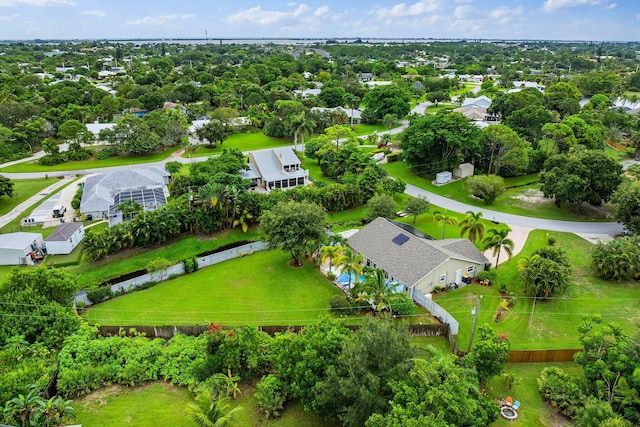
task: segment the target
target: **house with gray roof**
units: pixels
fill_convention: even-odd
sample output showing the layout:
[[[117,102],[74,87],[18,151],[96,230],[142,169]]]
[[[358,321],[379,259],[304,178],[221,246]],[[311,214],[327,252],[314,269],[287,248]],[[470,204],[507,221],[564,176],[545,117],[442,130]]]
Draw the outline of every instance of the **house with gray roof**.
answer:
[[[432,292],[435,287],[444,287],[452,283],[461,284],[464,276],[475,277],[489,261],[475,246],[472,242],[465,238],[431,240],[417,233],[410,232],[411,228],[406,226],[401,227],[388,219],[379,217],[347,239],[349,246],[365,257],[366,265],[382,269],[388,281],[401,283],[406,290],[414,287],[424,294]]]
[[[15,232],[13,233],[0,234],[0,265],[35,265],[44,258],[45,253],[43,249],[43,239],[42,234],[38,233],[22,232]]]
[[[83,224],[80,222],[71,222],[69,223],[65,223],[59,226],[50,236],[46,238],[45,243],[48,254],[70,254],[85,236]]]
[[[249,154],[248,161],[248,169],[240,171],[240,175],[245,179],[251,180],[250,188],[267,192],[275,188],[281,189],[285,189],[308,184],[309,180],[309,172],[301,167],[301,162],[291,147],[277,147],[268,149],[254,151]]]
[[[169,194],[167,187],[171,175],[166,170],[155,167],[133,167],[129,169],[125,169],[89,176],[84,185],[80,208],[81,213],[94,218],[103,218],[108,219],[111,226],[126,220],[121,212],[117,209],[120,204],[127,200],[133,200],[142,206],[143,210],[153,210],[165,204]]]

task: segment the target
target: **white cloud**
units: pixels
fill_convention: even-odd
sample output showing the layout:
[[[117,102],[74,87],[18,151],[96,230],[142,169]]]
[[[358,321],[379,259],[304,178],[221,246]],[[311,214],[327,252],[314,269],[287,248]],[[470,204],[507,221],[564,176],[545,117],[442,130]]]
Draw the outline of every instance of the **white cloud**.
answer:
[[[374,14],[379,18],[382,19],[422,15],[428,13],[437,11],[441,9],[441,0],[423,0],[410,5],[403,3],[396,4],[390,8],[384,7],[373,10],[369,13]]]
[[[196,16],[192,14],[185,14],[181,15],[175,14],[170,15],[162,15],[153,17],[149,16],[133,20],[126,21],[125,23],[129,25],[139,25],[162,26],[167,25],[174,21],[179,20],[183,20],[192,19]]]
[[[21,15],[17,13],[16,14],[8,15],[3,15],[5,16],[0,15],[0,22],[9,21],[11,21],[15,19]]]
[[[450,25],[450,29],[455,29],[464,28],[472,33],[475,32],[479,35],[488,36],[487,29],[493,29],[497,26],[503,28],[515,21],[520,20],[523,15],[523,9],[522,5],[510,10],[507,6],[500,6],[495,9],[487,11],[477,9],[469,5],[463,5],[456,8],[453,15],[454,20]]]
[[[78,3],[72,0],[0,0],[0,7],[9,7],[21,5],[34,6],[74,6]]]
[[[611,3],[611,0],[546,0],[542,6],[542,10],[546,12],[551,12],[563,9],[567,9],[587,5],[594,6]]]
[[[89,10],[81,12],[84,15],[99,17],[103,17],[107,15],[105,12],[98,10]]]
[[[612,3],[605,7],[606,10],[610,10],[614,9],[618,7],[618,4],[616,3]]]
[[[317,8],[314,14],[316,17],[320,17],[325,16],[327,15],[330,9],[328,5],[327,7],[326,5]]]
[[[233,14],[226,17],[225,21],[230,24],[248,22],[264,26],[282,23],[300,19],[310,8],[305,4],[289,3],[288,6],[293,7],[298,6],[292,11],[275,11],[265,10],[260,6],[253,7]]]

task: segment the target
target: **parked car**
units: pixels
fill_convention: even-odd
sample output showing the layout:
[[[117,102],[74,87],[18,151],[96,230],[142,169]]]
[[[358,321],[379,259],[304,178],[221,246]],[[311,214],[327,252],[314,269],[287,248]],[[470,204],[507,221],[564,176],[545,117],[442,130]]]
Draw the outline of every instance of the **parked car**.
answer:
[[[53,209],[53,217],[55,218],[59,218],[64,217],[64,215],[66,211],[66,209],[64,205],[58,205],[60,206],[55,206]]]

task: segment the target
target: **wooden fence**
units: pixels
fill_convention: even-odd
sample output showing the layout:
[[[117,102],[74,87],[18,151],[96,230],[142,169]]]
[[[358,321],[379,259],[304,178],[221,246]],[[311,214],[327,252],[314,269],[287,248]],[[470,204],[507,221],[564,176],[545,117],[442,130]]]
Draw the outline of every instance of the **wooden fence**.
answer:
[[[514,350],[509,352],[509,363],[548,363],[569,362],[573,362],[575,354],[582,351],[582,349],[561,349],[557,350]]]

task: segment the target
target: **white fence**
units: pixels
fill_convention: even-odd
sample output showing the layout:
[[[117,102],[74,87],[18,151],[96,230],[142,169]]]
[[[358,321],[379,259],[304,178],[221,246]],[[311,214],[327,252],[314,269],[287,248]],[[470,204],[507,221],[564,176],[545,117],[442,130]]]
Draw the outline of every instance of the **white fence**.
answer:
[[[414,287],[410,288],[408,293],[411,298],[416,302],[427,309],[432,315],[443,323],[448,324],[452,335],[457,335],[459,328],[459,322],[443,308],[432,300],[421,293]]]
[[[111,288],[112,293],[116,294],[129,292],[146,283],[151,282],[159,282],[167,280],[172,276],[185,274],[183,263],[179,263],[164,270],[152,273],[148,273],[137,277],[113,284]],[[254,242],[234,248],[205,256],[196,258],[199,269],[229,260],[247,254],[264,250],[268,248],[268,244],[264,242]],[[81,290],[74,296],[74,303],[82,302],[86,306],[94,304],[88,299],[86,290]]]

